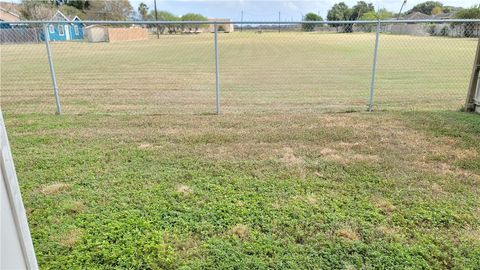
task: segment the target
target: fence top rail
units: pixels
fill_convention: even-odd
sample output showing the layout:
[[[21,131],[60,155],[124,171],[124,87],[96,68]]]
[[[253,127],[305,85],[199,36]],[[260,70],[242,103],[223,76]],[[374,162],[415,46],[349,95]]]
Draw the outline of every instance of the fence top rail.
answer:
[[[68,21],[53,21],[49,20],[23,21],[0,21],[0,24],[10,24],[14,25],[27,24],[66,24],[79,23],[92,25],[107,24],[114,25],[137,24],[144,24],[153,25],[162,24],[166,25],[177,24],[183,25],[190,24],[214,24],[212,25],[222,24],[263,25],[273,24],[276,25],[280,24],[284,25],[305,24],[328,24],[332,25],[353,24],[375,24],[379,23],[384,24],[419,23],[480,23],[480,19],[445,19],[441,20],[384,20],[362,21],[297,21],[293,22],[279,21],[74,21],[76,22]]]

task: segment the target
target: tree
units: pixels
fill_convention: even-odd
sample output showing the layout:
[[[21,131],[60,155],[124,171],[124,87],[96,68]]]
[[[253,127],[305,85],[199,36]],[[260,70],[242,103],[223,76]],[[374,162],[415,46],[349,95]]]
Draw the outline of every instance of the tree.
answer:
[[[66,5],[61,5],[63,6],[59,6],[58,8],[64,15],[72,17],[78,16],[81,19],[85,19],[86,15],[85,13],[78,9],[72,6]]]
[[[455,16],[456,19],[480,19],[480,5],[474,5],[473,7],[461,10],[456,13]],[[465,23],[461,25],[465,26],[464,27],[464,36],[467,37],[471,37],[478,36],[478,27],[476,27],[476,24],[472,23]],[[454,27],[457,25],[453,25]],[[476,34],[475,36],[475,32],[477,32]]]
[[[118,21],[127,20],[132,14],[133,8],[128,0],[96,0],[90,2],[89,7],[87,11],[87,18],[93,20],[111,20]]]
[[[330,10],[328,11],[327,18],[330,21],[343,21],[350,20],[351,15],[353,11],[343,2],[339,2],[341,3],[334,4]]]
[[[170,12],[166,11],[158,11],[157,16],[158,14],[158,20],[161,21],[180,21],[180,18]],[[162,33],[163,34],[166,29],[169,33],[176,33],[179,26],[178,24],[168,24],[166,25],[160,25],[160,33]],[[153,19],[155,16],[154,11],[151,11],[149,15],[148,16],[149,20],[151,18]]]
[[[183,21],[208,21],[208,19],[204,16],[200,14],[192,13],[188,13],[181,16],[180,20]],[[197,32],[200,27],[206,27],[206,25],[204,24],[198,25],[200,24],[187,24],[182,26],[189,28],[189,31],[192,31],[192,29],[195,29]]]
[[[427,1],[416,5],[410,10],[406,13],[409,14],[410,14],[414,12],[420,12],[424,14],[431,15],[434,8],[438,7],[443,8],[443,4],[441,2],[433,1]]]
[[[437,15],[443,13],[443,8],[438,6],[436,7],[434,7],[431,12],[432,15]]]
[[[460,19],[480,19],[480,5],[474,5],[473,7],[465,9],[463,9],[459,11],[455,14],[455,18]]]
[[[386,9],[380,9],[380,10],[376,12],[374,11],[370,11],[368,12],[363,14],[360,19],[361,20],[369,21],[370,20],[383,20],[393,18],[394,16],[393,12],[391,12]]]
[[[140,15],[142,20],[147,20],[147,17],[149,8],[146,4],[142,2],[143,3],[140,3],[138,8],[138,12]]]
[[[158,20],[161,21],[179,21],[180,19],[179,17],[175,15],[170,12],[166,11],[159,11],[158,14]],[[152,17],[154,17],[154,11],[151,12]]]
[[[356,5],[352,7],[352,11],[351,13],[350,20],[357,20],[363,16],[363,14],[367,13],[368,12],[373,12],[375,11],[374,7],[372,3],[367,3],[363,1],[359,1]]]
[[[323,18],[320,16],[314,13],[310,12],[311,13],[307,13],[304,18],[305,21],[323,21]],[[307,24],[302,24],[302,27],[303,31],[309,32],[314,30],[315,26],[321,25],[319,24],[321,23],[316,24],[318,23],[312,24],[314,23],[311,23]]]
[[[334,4],[330,10],[328,11],[327,18],[330,21],[348,21],[350,20],[352,15],[352,10],[343,2],[339,2],[341,3]],[[346,32],[353,32],[353,26],[352,24],[348,24],[342,25],[335,24],[332,26],[337,26],[335,27],[341,26],[343,30],[341,31]]]
[[[377,11],[370,11],[366,13],[365,13],[361,16],[360,20],[366,21],[383,20],[393,18],[394,16],[393,12],[388,11],[388,10],[383,8],[376,12]],[[375,25],[373,24],[362,24],[364,25],[360,25],[364,31],[371,32],[374,30]]]
[[[55,2],[48,0],[23,0],[20,7],[20,14],[22,19],[31,20],[49,20],[55,13]]]
[[[89,8],[90,4],[90,0],[65,0],[62,2],[66,5],[71,6],[77,9],[85,12],[85,10]]]

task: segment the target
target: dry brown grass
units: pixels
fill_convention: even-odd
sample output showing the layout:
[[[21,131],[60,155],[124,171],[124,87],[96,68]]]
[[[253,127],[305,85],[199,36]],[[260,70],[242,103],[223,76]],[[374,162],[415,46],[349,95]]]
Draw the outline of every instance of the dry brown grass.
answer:
[[[471,228],[473,229],[467,230],[467,238],[469,239],[478,245],[480,245],[480,229],[476,228],[476,229]]]
[[[306,196],[306,200],[309,204],[313,205],[317,204],[318,200],[316,196],[312,194]]]
[[[393,227],[385,226],[379,226],[378,229],[383,235],[388,236],[393,236],[397,234],[397,229]]]
[[[272,208],[276,209],[280,209],[281,208],[281,204],[279,202],[276,202],[272,203]]]
[[[153,146],[152,144],[146,143],[141,143],[138,147],[141,149],[145,149],[152,148]]]
[[[176,186],[176,189],[177,193],[181,194],[185,196],[190,195],[193,191],[190,187],[184,184],[180,184]]]
[[[337,235],[341,237],[352,241],[356,241],[360,240],[360,238],[359,234],[350,228],[345,228],[337,230]]]
[[[190,238],[180,241],[174,241],[176,250],[183,256],[187,256],[194,252],[198,249],[201,244],[201,241],[193,237],[190,237]]]
[[[242,240],[247,240],[250,236],[250,230],[248,226],[243,224],[238,224],[234,226],[230,231],[231,234],[234,235]]]
[[[75,246],[75,245],[82,235],[82,230],[78,229],[72,229],[60,237],[59,242],[60,245],[66,247],[71,248]]]
[[[67,183],[56,183],[52,184],[41,187],[39,191],[43,194],[46,195],[54,195],[71,190],[71,185]]]
[[[395,211],[396,207],[389,201],[384,199],[375,199],[374,202],[375,206],[382,212],[385,214],[389,214]]]
[[[284,154],[282,158],[282,161],[286,163],[289,166],[299,166],[303,165],[304,161],[301,157],[295,155],[293,149],[289,147],[285,147],[287,148],[284,148]]]

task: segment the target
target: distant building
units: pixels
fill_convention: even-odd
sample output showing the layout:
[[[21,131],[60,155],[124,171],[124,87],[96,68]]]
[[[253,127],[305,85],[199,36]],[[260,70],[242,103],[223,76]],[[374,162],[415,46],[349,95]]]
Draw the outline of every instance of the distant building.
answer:
[[[434,15],[429,15],[419,12],[412,12],[412,13],[405,15],[406,16],[400,19],[405,20],[440,20],[451,19],[454,17],[454,13],[442,13]]]
[[[453,19],[454,17],[454,13],[439,13],[441,14],[433,15],[432,14],[431,19],[438,20]]]
[[[425,20],[432,19],[432,16],[419,12],[413,12],[409,14],[408,14],[403,18],[401,19],[406,20]]]
[[[230,33],[234,32],[234,26],[231,22],[230,24],[230,19],[225,19],[215,18],[211,18],[213,19],[208,19],[209,22],[222,22],[219,24],[217,24],[219,32]],[[214,24],[209,24],[209,30],[212,34],[215,31],[214,26]]]
[[[108,42],[108,31],[106,27],[101,25],[90,25],[85,28],[85,35],[86,37],[89,42]]]
[[[86,37],[89,42],[110,42],[127,41],[131,41],[148,40],[148,31],[146,28],[136,27],[109,27],[98,25],[92,25],[85,28]]]
[[[12,8],[16,5],[7,5],[3,2],[0,2],[0,22],[10,22],[8,23],[0,23],[0,44],[6,44],[31,43],[35,43],[39,42],[39,34],[41,29],[34,27],[29,27],[25,24],[20,21],[20,17],[14,8]]]
[[[0,8],[2,8],[7,11],[11,12],[15,14],[20,14],[21,6],[21,4],[19,3],[14,3],[13,0],[9,0],[9,2],[1,1],[0,2]],[[16,1],[19,2],[21,1]]]
[[[0,7],[0,21],[13,22],[20,21],[20,16],[12,11],[10,11],[2,7]],[[12,27],[11,24],[2,23],[1,25],[0,23],[0,28],[10,28]]]
[[[83,40],[84,36],[84,25],[81,21],[77,16],[70,18],[66,16],[61,12],[57,11],[51,19],[51,21],[59,21],[59,23],[52,23],[47,25],[49,36],[49,40],[54,41]],[[70,23],[64,23],[68,21]]]

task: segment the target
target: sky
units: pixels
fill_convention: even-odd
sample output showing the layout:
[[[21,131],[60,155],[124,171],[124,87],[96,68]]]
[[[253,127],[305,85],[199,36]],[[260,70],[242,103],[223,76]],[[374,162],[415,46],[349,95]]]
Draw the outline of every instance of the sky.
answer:
[[[256,0],[157,0],[157,6],[158,10],[166,10],[180,16],[190,12],[202,14],[210,18],[228,18],[234,21],[241,21],[241,12],[243,9],[243,21],[278,21],[279,14],[282,21],[300,21],[304,14],[311,12],[317,13],[325,19],[329,8],[334,4],[342,0],[320,0],[316,1],[294,0],[287,1],[273,0],[264,0],[260,1]],[[402,4],[403,0],[364,0],[364,1],[373,3],[376,9],[381,8],[385,8],[394,12],[398,12]],[[479,3],[479,0],[436,0],[442,2],[446,5],[451,6],[469,7]],[[140,3],[143,2],[153,9],[154,0],[129,0],[136,11]],[[407,0],[404,11],[412,8],[413,6],[427,0]],[[359,0],[343,0],[348,6],[352,6]],[[1,0],[11,2],[21,2],[21,0]]]
[[[303,15],[309,12],[317,13],[325,19],[329,8],[334,4],[342,0],[321,0],[317,1],[293,0],[289,1],[267,0],[260,1],[248,0],[178,0],[174,1],[170,0],[157,0],[157,6],[158,10],[167,10],[177,15],[181,15],[189,12],[200,13],[210,18],[228,18],[234,21],[240,21],[241,17],[241,12],[243,9],[243,21],[278,21],[279,13],[281,21],[300,21]],[[381,8],[386,8],[391,11],[398,12],[402,4],[403,0],[364,0],[374,4],[376,9]],[[470,7],[479,2],[479,0],[440,0],[444,5],[453,6]],[[143,2],[153,9],[154,0],[129,0],[136,11],[139,4]],[[413,7],[413,6],[427,0],[407,0],[404,11]],[[359,0],[343,0],[348,6],[352,6]]]

